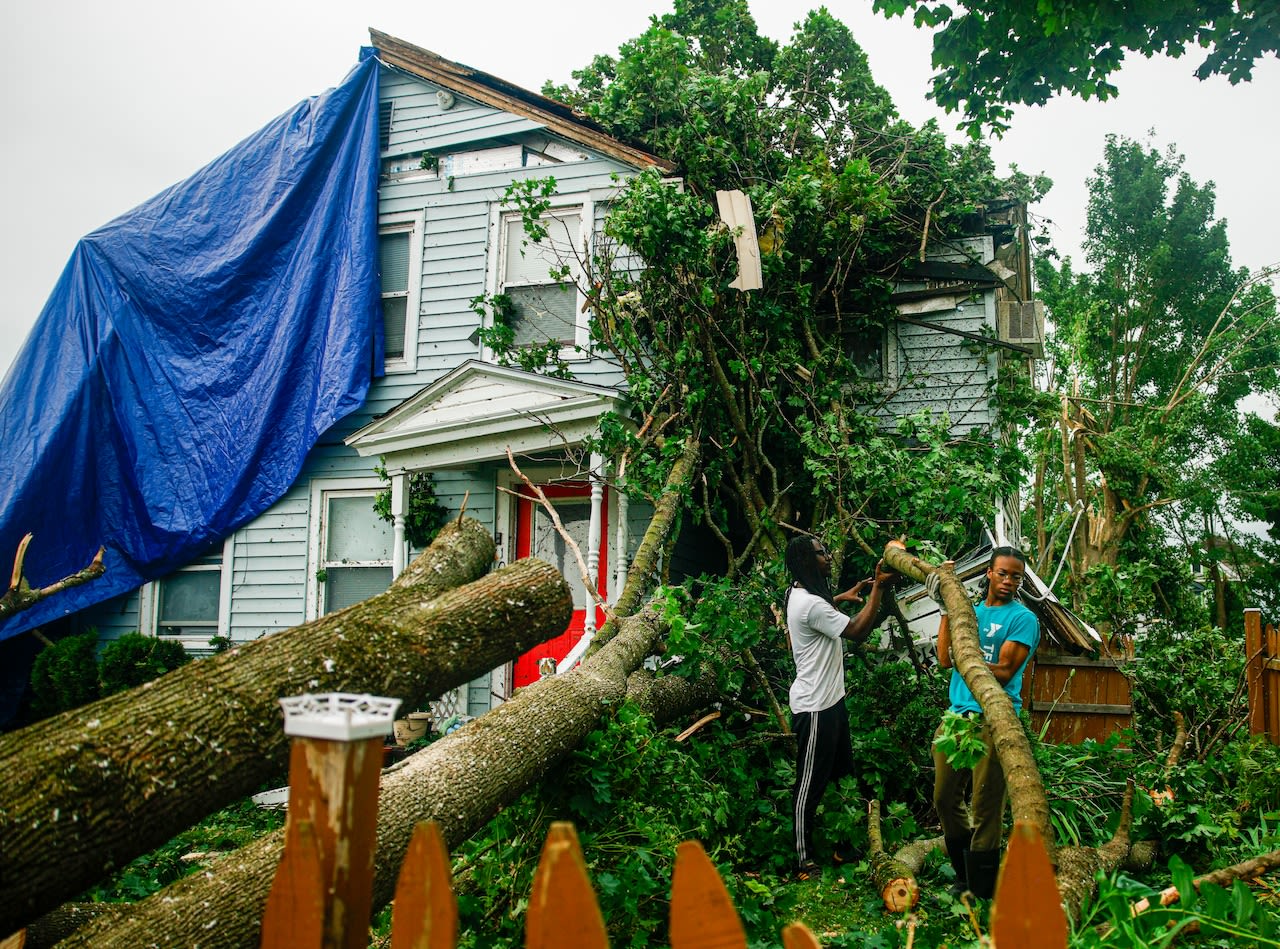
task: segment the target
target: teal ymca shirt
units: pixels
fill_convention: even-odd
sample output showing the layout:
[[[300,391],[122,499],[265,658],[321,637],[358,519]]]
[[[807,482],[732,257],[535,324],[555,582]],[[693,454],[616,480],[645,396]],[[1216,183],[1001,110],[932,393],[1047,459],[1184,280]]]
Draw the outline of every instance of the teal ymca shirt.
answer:
[[[985,660],[989,663],[995,662],[1005,642],[1012,641],[1028,646],[1028,656],[1004,688],[1011,698],[1015,712],[1021,712],[1021,688],[1024,669],[1037,647],[1040,634],[1038,621],[1033,613],[1018,601],[998,606],[987,606],[984,601],[975,607],[978,624],[979,638]],[[953,668],[949,689],[950,710],[957,713],[981,712],[981,707],[957,670]]]

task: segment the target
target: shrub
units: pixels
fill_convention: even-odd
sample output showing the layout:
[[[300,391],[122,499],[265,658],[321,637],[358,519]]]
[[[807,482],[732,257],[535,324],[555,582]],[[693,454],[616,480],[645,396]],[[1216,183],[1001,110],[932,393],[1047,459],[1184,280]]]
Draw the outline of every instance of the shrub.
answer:
[[[1180,629],[1170,624],[1161,623],[1153,626],[1137,647],[1139,662],[1134,664],[1133,693],[1135,728],[1139,743],[1155,749],[1154,756],[1159,756],[1160,745],[1171,740],[1174,731],[1173,712],[1179,711],[1183,714],[1191,743],[1190,751],[1198,756],[1207,752],[1222,733],[1240,722],[1247,714],[1247,701],[1240,687],[1245,658],[1241,639],[1215,627]]]
[[[423,549],[432,542],[448,518],[450,512],[437,500],[432,473],[423,471],[413,471],[408,474],[408,501],[405,523],[406,537],[414,548]],[[374,500],[374,511],[379,518],[389,523],[395,522],[391,507],[391,487],[377,493]],[[382,463],[375,467],[375,473],[385,482],[389,482],[391,477]]]
[[[180,642],[145,636],[137,632],[130,632],[110,642],[104,647],[99,663],[99,674],[102,696],[116,694],[151,680],[186,663],[190,659]]]
[[[97,629],[91,629],[82,633],[66,637],[45,648],[35,658],[31,673],[31,711],[35,718],[43,718],[87,703],[99,697],[99,687],[96,657]]]

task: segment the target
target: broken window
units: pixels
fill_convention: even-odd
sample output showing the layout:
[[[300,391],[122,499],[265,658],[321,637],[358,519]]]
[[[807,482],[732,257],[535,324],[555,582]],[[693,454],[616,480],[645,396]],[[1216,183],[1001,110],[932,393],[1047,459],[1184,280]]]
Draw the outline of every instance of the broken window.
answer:
[[[543,344],[555,340],[565,346],[573,346],[577,340],[579,305],[577,287],[572,275],[580,271],[582,251],[582,208],[573,208],[549,213],[539,218],[546,235],[533,242],[520,215],[506,215],[502,220],[503,258],[500,292],[509,299],[511,306],[508,316],[516,345]]]

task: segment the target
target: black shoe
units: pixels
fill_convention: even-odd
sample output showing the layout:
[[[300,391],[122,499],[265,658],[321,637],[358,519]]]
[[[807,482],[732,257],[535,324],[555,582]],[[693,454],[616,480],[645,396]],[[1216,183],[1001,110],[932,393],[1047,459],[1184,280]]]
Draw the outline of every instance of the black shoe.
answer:
[[[851,862],[857,859],[856,853],[853,847],[846,845],[840,845],[833,849],[830,860],[832,865],[838,867]]]
[[[994,894],[1000,858],[1000,850],[968,851],[965,860],[967,877],[970,891],[979,899],[991,899]]]
[[[944,838],[945,846],[949,861],[955,873],[955,882],[947,889],[950,895],[957,898],[969,889],[966,865],[966,857],[969,853],[970,835],[958,835]]]
[[[822,875],[822,868],[815,862],[809,861],[797,868],[795,875],[795,881],[805,882],[820,879]]]

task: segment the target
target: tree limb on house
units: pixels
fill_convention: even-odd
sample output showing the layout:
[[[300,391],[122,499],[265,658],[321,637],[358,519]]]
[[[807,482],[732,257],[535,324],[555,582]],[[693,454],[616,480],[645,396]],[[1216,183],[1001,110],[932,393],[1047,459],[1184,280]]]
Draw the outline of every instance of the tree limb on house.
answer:
[[[28,532],[20,542],[15,556],[10,585],[0,599],[0,621],[30,608],[39,602],[64,590],[89,582],[102,576],[105,572],[104,557],[105,549],[100,547],[92,561],[79,571],[42,588],[32,589],[27,581],[24,568],[26,551],[34,535]]]

